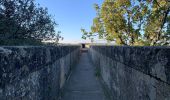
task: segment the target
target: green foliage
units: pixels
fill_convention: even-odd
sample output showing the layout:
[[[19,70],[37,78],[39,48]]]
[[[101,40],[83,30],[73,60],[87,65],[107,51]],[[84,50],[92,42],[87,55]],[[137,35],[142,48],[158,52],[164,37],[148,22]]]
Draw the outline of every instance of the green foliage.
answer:
[[[167,45],[169,40],[169,36],[167,32],[165,31],[169,28],[166,25],[170,16],[169,11],[170,13],[170,5],[168,1],[166,0],[105,0],[101,6],[101,8],[99,5],[95,4],[95,8],[97,13],[96,16],[93,21],[93,25],[91,27],[91,32],[86,32],[85,29],[82,29],[84,39],[98,35],[99,38],[103,38],[110,41],[114,41],[119,45],[149,45],[147,46],[156,45]]]
[[[50,15],[49,16],[47,8],[43,8],[38,5],[35,4],[35,0],[1,0],[0,3],[0,38],[1,42],[4,41],[12,41],[16,39],[16,41],[15,42],[19,40],[26,40],[26,41],[30,39],[32,40],[34,39],[35,41],[38,40],[56,39],[60,38],[59,35],[56,35],[55,28],[56,24],[57,25]],[[4,44],[5,44],[9,42],[4,42]],[[3,44],[2,42],[1,44]]]
[[[2,45],[5,46],[9,46],[18,45],[22,46],[27,45],[35,45],[33,46],[45,45],[40,41],[42,40],[32,39],[28,38],[30,39],[1,39],[0,42],[1,47]]]
[[[101,72],[100,68],[96,68],[95,71],[95,76],[99,78],[100,76],[101,78]]]

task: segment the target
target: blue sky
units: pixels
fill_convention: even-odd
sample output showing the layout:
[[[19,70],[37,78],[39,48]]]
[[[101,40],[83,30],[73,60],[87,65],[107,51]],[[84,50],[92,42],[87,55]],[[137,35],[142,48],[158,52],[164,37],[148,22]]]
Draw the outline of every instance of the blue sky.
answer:
[[[86,30],[90,30],[90,26],[92,25],[93,18],[95,17],[96,13],[94,7],[94,3],[96,3],[100,5],[102,4],[103,0],[37,0],[35,1],[41,5],[39,6],[46,7],[47,7],[50,14],[54,16],[54,18],[59,25],[57,28],[58,31],[59,29],[62,33],[60,34],[64,37],[64,41],[66,42],[75,41],[80,41],[81,39],[82,34],[80,30],[81,28],[85,28]]]

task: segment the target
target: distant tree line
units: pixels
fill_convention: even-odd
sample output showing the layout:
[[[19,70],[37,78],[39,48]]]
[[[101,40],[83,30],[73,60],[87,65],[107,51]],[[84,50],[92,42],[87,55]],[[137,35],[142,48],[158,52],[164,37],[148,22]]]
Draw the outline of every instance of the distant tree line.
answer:
[[[39,5],[35,4],[35,0],[0,0],[0,41],[1,43],[0,44],[4,44],[2,42],[7,41],[5,40],[11,41],[9,40],[25,40],[30,39],[31,41],[38,40],[40,41],[46,39],[55,39],[57,40],[61,37],[55,31],[55,26],[57,25],[51,16],[51,15],[48,14],[48,12],[47,8],[40,7]],[[23,41],[19,41],[21,42]]]
[[[95,3],[95,8],[97,13],[95,19],[94,17],[93,23],[91,27],[91,31],[87,32],[84,28],[80,30],[84,33],[83,34],[82,38],[87,39],[85,38],[89,38],[93,39],[94,36],[98,36],[101,39],[105,39],[109,41],[113,41],[118,45],[146,45],[150,46],[163,45],[170,45],[170,0],[104,0],[103,4],[100,6],[96,4]]]

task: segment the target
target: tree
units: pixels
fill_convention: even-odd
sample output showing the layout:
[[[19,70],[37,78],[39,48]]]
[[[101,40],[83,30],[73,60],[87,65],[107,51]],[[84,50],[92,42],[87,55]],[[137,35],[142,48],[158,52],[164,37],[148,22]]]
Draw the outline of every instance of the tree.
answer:
[[[167,28],[166,32],[164,36],[165,38],[164,37],[165,41],[164,39],[165,42],[162,42],[166,45],[170,45],[170,16],[168,20]]]
[[[0,3],[0,38],[1,40],[10,39],[34,39],[38,40],[49,39],[59,38],[60,36],[56,34],[55,30],[55,26],[57,25],[54,20],[53,20],[51,15],[48,14],[48,12],[47,8],[43,8],[38,5],[35,4],[35,0],[1,0]]]
[[[99,38],[103,38],[110,41],[114,41],[119,45],[164,45],[168,43],[165,43],[169,37],[165,34],[165,30],[167,29],[166,25],[168,21],[167,20],[170,16],[169,14],[170,10],[170,6],[168,0],[105,0],[102,5],[102,6],[95,4],[95,8],[97,13],[96,16],[93,21],[93,25],[91,27],[91,32],[87,32],[85,29],[81,29],[83,33],[83,38],[86,38],[95,36],[99,36]]]
[[[167,26],[167,35],[170,35],[170,19]]]

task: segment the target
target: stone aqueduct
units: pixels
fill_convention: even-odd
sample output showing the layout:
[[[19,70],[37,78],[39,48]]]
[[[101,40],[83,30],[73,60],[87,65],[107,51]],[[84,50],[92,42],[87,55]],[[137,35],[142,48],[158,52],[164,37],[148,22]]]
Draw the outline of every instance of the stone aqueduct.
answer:
[[[113,100],[170,100],[170,47],[144,47],[112,46],[99,46],[91,45],[87,53],[95,68],[100,74],[99,79],[110,99]],[[81,55],[81,46],[77,45],[73,46],[26,46],[0,47],[0,100],[58,100],[61,95],[61,92],[64,86],[66,81],[70,75]]]

